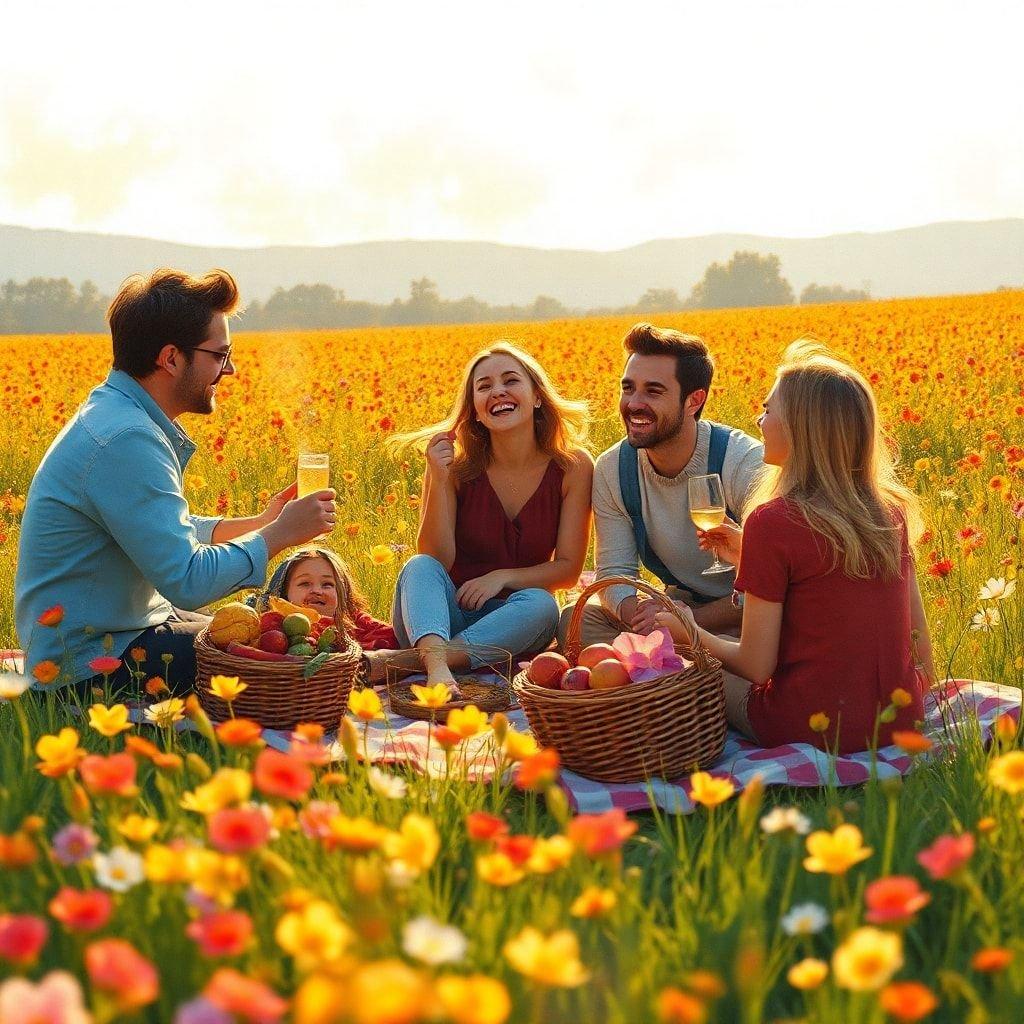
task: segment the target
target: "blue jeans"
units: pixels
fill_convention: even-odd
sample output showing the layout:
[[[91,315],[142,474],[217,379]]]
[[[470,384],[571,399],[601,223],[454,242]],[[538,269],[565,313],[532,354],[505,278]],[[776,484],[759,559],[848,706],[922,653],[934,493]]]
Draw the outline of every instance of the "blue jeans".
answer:
[[[456,602],[457,589],[442,564],[430,555],[418,554],[409,560],[403,568],[398,579],[392,611],[392,624],[402,648],[411,648],[425,636],[432,635],[470,645],[484,645],[500,648],[514,654],[531,653],[547,647],[554,637],[558,622],[558,607],[550,592],[537,588],[515,591],[507,598],[491,598],[478,610],[463,609]],[[470,652],[470,667],[477,668],[487,660]]]

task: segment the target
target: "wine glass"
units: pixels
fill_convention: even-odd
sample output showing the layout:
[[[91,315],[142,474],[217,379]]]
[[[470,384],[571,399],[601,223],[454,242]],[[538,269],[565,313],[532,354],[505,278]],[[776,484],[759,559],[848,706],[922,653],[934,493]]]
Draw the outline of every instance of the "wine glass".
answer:
[[[722,524],[726,516],[726,506],[721,478],[718,474],[701,475],[688,478],[688,492],[690,516],[696,527],[701,530],[706,531]],[[719,560],[717,548],[713,548],[714,560],[711,566],[702,571],[702,576],[734,571],[732,566]]]

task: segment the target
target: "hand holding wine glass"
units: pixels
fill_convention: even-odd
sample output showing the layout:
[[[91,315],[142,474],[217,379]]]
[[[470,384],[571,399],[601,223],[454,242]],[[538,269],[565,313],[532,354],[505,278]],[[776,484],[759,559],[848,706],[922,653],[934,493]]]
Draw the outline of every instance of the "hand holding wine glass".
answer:
[[[689,477],[688,484],[689,507],[691,518],[698,530],[707,531],[720,526],[726,520],[726,506],[722,481],[718,474]],[[719,560],[717,550],[713,547],[714,559],[713,564],[701,572],[703,576],[733,571],[733,567]]]

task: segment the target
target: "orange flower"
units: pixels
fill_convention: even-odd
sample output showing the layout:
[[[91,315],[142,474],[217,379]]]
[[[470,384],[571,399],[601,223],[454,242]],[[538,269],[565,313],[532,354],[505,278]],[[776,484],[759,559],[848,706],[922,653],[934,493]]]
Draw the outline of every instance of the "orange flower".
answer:
[[[467,833],[471,839],[478,841],[488,841],[507,834],[509,830],[508,824],[501,818],[482,811],[475,811],[466,816]]]
[[[160,695],[165,692],[170,693],[169,689],[164,679],[158,676],[152,676],[146,682],[144,688],[147,695],[155,697]]]
[[[434,740],[442,749],[451,750],[463,741],[463,736],[454,730],[444,725],[439,725],[434,727],[432,734]]]
[[[183,763],[179,755],[162,751],[159,747],[143,737],[135,735],[125,736],[125,749],[132,754],[150,760],[157,768],[177,768]]]
[[[614,808],[601,814],[593,815],[580,815],[569,822],[568,835],[571,841],[590,857],[597,857],[619,850],[624,842],[636,832],[638,827],[636,823],[627,819],[624,810],[620,808]]]
[[[540,790],[557,780],[560,761],[557,751],[552,748],[545,748],[521,761],[516,774],[515,783],[520,790]]]
[[[282,1018],[289,1004],[267,986],[230,968],[220,968],[213,975],[201,993],[207,1000],[226,1013],[234,1014],[253,1024],[274,1024]]]
[[[313,784],[313,774],[309,767],[294,756],[270,749],[265,749],[258,756],[253,769],[253,778],[256,788],[266,795],[280,797],[287,800],[298,800],[305,796]]]
[[[899,1021],[913,1022],[918,1021],[931,1014],[938,1007],[938,1001],[935,995],[927,986],[915,981],[892,982],[880,992],[879,1004],[885,1012]]]
[[[222,852],[229,853],[247,852],[258,848],[266,842],[270,835],[270,824],[265,814],[259,808],[225,808],[212,813],[207,820],[208,836],[211,845]]]
[[[137,663],[141,663],[145,661],[147,657],[147,653],[144,647],[132,647],[129,652],[131,659]]]
[[[1008,967],[1015,957],[1014,951],[1003,947],[985,947],[975,952],[971,959],[971,966],[973,970],[983,973],[997,973]]]
[[[42,685],[48,685],[54,681],[60,674],[59,666],[51,660],[43,660],[36,664],[32,670],[32,674],[37,681]]]
[[[823,712],[818,712],[811,715],[808,721],[809,728],[814,732],[818,734],[823,734],[828,730],[830,723],[829,717]]]
[[[262,728],[256,721],[244,718],[233,718],[220,723],[215,727],[216,735],[221,742],[228,746],[247,746],[255,743],[261,738]]]
[[[155,966],[138,952],[132,944],[122,939],[111,938],[94,941],[85,949],[85,966],[91,982],[94,987],[110,995],[121,1011],[129,1012],[153,1002],[157,997],[159,990],[159,977]]]
[[[234,910],[223,910],[207,914],[196,920],[189,923],[185,930],[186,935],[196,942],[204,956],[209,957],[235,956],[241,954],[247,948],[253,934],[253,921],[247,913]]]
[[[914,756],[928,752],[933,747],[933,742],[921,733],[915,730],[897,730],[892,733],[892,742],[908,755]]]
[[[38,621],[39,625],[46,627],[56,627],[63,621],[64,615],[64,609],[59,604],[47,609],[39,616]]]
[[[138,792],[135,784],[136,772],[136,762],[129,753],[119,753],[107,756],[91,754],[82,760],[79,770],[83,783],[92,795],[109,794],[121,796],[131,796]]]
[[[11,834],[0,833],[0,867],[7,869],[15,869],[29,866],[37,860],[38,854],[37,848],[30,837],[23,831],[19,830]]]
[[[921,890],[916,879],[909,876],[894,875],[875,880],[865,888],[865,902],[868,909],[866,920],[875,924],[904,924],[909,922],[918,911],[930,902],[931,896]]]
[[[103,927],[109,919],[113,910],[113,902],[110,894],[102,890],[80,890],[65,885],[50,901],[48,907],[50,914],[71,932],[91,932]]]
[[[913,702],[913,697],[905,688],[898,687],[892,691],[890,696],[892,704],[896,707],[901,709],[909,707]]]
[[[669,986],[659,993],[656,1006],[658,1024],[702,1024],[707,1018],[706,1006],[696,997],[676,987]]]

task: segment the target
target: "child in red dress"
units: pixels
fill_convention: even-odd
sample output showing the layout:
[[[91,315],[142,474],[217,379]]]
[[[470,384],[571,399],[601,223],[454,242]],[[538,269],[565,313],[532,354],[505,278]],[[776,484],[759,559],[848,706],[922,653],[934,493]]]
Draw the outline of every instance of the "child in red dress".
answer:
[[[739,642],[697,630],[704,645],[726,668],[726,704],[730,724],[766,747],[803,741],[844,753],[890,743],[893,730],[910,728],[923,717],[923,689],[933,677],[929,634],[909,544],[919,531],[915,496],[897,481],[880,429],[874,395],[863,376],[813,343],[800,341],[788,349],[759,421],[769,470],[752,499],[742,532],[730,524],[708,532],[702,540],[739,566],[735,589],[743,599],[743,626]],[[682,640],[687,633],[676,617],[663,611],[657,621]],[[812,728],[809,720],[820,712],[828,718],[824,732]],[[879,712],[897,703],[896,719],[882,723]]]

